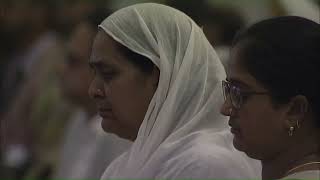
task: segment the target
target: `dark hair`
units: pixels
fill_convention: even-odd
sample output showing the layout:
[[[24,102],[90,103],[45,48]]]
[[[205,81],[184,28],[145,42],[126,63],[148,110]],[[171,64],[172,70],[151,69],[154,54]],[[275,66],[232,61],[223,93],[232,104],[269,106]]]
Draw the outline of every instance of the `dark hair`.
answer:
[[[118,44],[118,48],[123,55],[129,59],[131,63],[141,70],[143,73],[148,74],[149,74],[154,70],[155,66],[152,61],[148,58],[144,56],[134,52],[128,48],[123,45],[119,43]]]
[[[233,46],[240,43],[242,44],[240,54],[241,62],[248,71],[253,76],[269,90],[275,103],[284,103],[289,101],[292,96],[299,95],[304,95],[308,100],[318,122],[318,126],[320,127],[320,69],[320,25],[315,22],[300,17],[292,16],[283,16],[264,20],[251,26],[238,34],[234,39]]]
[[[155,65],[153,63],[150,59],[144,56],[134,52],[123,45],[119,43],[117,43],[118,47],[117,47],[120,52],[125,55],[126,58],[130,60],[130,62],[138,68],[144,73],[148,74],[152,72],[154,68]],[[91,27],[96,28],[105,18],[111,14],[111,11],[107,9],[103,8],[97,8],[96,11],[89,15],[86,20]]]
[[[96,7],[98,8],[94,8],[96,9],[92,11],[94,12],[89,13],[85,19],[83,20],[86,22],[93,28],[96,29],[98,29],[98,25],[107,17],[113,12],[110,9],[102,7]]]
[[[213,44],[214,46],[223,45],[230,46],[232,42],[233,38],[238,30],[244,25],[244,20],[240,13],[235,9],[230,7],[226,8],[227,7],[222,7],[216,8],[218,7],[213,6],[205,0],[189,1],[181,0],[175,0],[170,2],[169,0],[168,5],[184,12],[194,20],[199,26],[203,26],[204,31],[207,36],[210,37],[206,32],[206,29],[211,27],[215,29],[217,33],[213,40],[209,39]]]

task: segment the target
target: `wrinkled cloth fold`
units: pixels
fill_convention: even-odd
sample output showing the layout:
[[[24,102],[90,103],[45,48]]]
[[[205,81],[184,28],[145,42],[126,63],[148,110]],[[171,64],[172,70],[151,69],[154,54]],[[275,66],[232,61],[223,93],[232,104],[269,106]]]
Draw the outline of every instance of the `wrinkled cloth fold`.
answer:
[[[201,28],[195,24],[193,20],[180,11],[164,5],[152,3],[145,3],[127,7],[117,11],[103,21],[99,27],[115,40],[131,50],[148,58],[157,66],[160,71],[158,87],[151,101],[135,141],[130,150],[118,158],[108,167],[101,179],[124,178],[255,178],[260,177],[259,165],[247,159],[245,155],[235,150],[232,144],[232,135],[228,132],[227,119],[218,113],[223,101],[220,81],[226,78],[225,71],[216,53],[206,38]]]

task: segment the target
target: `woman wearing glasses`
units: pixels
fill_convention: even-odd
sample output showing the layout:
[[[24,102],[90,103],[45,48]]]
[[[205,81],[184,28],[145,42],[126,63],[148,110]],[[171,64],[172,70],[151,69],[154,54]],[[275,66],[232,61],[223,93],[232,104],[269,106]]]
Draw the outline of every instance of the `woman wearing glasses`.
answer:
[[[320,90],[320,25],[312,21],[300,17],[288,16],[286,17],[279,17],[263,21],[253,25],[239,34],[235,39],[231,52],[231,57],[226,81],[222,82],[225,98],[225,102],[220,110],[222,114],[230,117],[229,124],[234,135],[233,143],[236,148],[251,157],[262,161],[263,169],[262,173],[263,179],[293,178],[298,179],[320,179],[320,98],[319,94]]]

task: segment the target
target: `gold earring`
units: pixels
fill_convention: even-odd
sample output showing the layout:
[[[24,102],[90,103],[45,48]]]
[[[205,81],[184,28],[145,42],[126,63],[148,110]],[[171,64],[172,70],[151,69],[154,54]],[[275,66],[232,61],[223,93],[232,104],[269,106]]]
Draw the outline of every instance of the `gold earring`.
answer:
[[[294,128],[295,127],[291,126],[288,132],[288,133],[290,137],[293,136]]]

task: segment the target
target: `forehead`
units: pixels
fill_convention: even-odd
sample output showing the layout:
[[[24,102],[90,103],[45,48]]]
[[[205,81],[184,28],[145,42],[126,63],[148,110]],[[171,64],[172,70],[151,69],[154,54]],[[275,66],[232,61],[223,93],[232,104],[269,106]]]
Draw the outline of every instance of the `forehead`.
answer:
[[[94,57],[99,56],[104,56],[108,54],[109,55],[114,54],[117,50],[116,43],[111,37],[101,30],[99,30],[96,35],[93,42],[92,48],[92,52],[93,60],[97,59]]]
[[[114,40],[102,30],[99,30],[95,38],[93,43],[92,50],[89,62],[89,64],[94,65],[99,65],[110,66],[118,64],[129,63],[125,56],[123,55],[119,49],[119,47],[118,43]]]
[[[258,90],[266,90],[262,85],[262,84],[258,82],[256,78],[252,75],[249,72],[245,66],[244,60],[242,55],[244,48],[243,49],[243,44],[238,44],[231,49],[229,63],[228,61],[227,76],[227,80],[243,88],[248,88]]]

